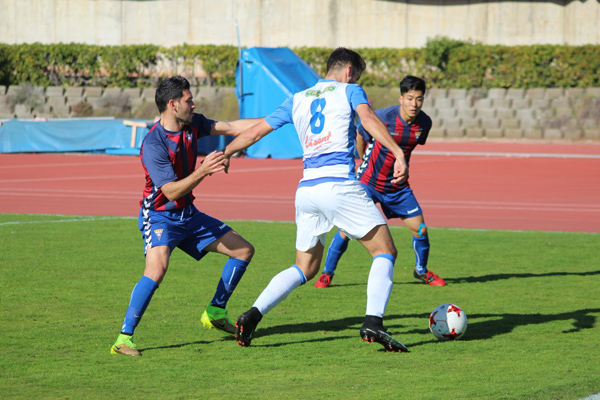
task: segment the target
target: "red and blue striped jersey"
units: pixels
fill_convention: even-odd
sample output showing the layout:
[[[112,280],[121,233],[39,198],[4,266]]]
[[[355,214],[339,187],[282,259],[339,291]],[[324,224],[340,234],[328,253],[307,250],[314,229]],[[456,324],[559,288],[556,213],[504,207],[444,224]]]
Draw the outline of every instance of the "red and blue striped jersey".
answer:
[[[384,193],[394,192],[406,187],[410,187],[408,180],[397,184],[392,184],[395,157],[388,149],[384,147],[367,132],[361,124],[358,129],[358,133],[364,138],[367,144],[362,163],[357,172],[360,181],[378,191]],[[407,124],[400,115],[400,105],[375,110],[376,115],[380,118],[390,133],[404,153],[407,165],[409,165],[411,153],[418,144],[424,145],[432,125],[431,118],[421,110],[411,124]]]
[[[140,155],[145,174],[145,187],[140,205],[146,209],[153,210],[172,210],[181,209],[193,203],[194,197],[191,192],[175,201],[170,201],[162,192],[160,188],[167,183],[183,179],[192,173],[195,169],[198,152],[198,139],[209,135],[215,121],[208,119],[200,114],[194,114],[192,124],[185,126],[180,132],[172,132],[167,130],[158,122],[151,128],[142,143]]]

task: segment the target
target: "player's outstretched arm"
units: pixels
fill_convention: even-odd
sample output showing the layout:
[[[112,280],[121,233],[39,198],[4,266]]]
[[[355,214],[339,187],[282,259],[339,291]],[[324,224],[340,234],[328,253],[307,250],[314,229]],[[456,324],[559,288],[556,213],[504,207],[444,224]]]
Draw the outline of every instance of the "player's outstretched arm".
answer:
[[[247,119],[242,119],[234,121],[216,121],[211,130],[211,135],[224,135],[237,137],[237,136],[246,131],[259,122],[265,118],[249,118]]]
[[[225,158],[222,152],[214,151],[207,155],[198,168],[185,178],[177,181],[168,182],[160,188],[164,195],[171,201],[179,199],[192,191],[205,177],[224,170],[225,168]]]
[[[228,160],[232,155],[249,147],[253,144],[257,142],[263,137],[273,131],[273,128],[263,118],[259,122],[243,133],[239,135],[230,143],[226,147],[223,151],[226,160],[226,173],[229,165]]]
[[[394,178],[391,183],[402,182],[408,178],[408,170],[403,151],[398,145],[390,134],[385,126],[368,104],[364,103],[357,106],[356,110],[361,120],[361,123],[364,127],[371,135],[376,140],[392,152],[396,159],[394,167]]]

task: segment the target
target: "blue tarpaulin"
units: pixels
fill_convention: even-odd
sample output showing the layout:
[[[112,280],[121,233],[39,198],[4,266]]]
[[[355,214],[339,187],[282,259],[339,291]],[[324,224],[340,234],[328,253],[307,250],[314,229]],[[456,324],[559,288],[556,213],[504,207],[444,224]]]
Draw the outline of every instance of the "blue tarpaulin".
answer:
[[[13,119],[5,122],[0,126],[0,153],[53,152],[104,152],[108,154],[123,155],[139,155],[143,139],[154,123],[140,120],[129,120],[143,125],[134,128],[123,123],[124,119],[102,118],[75,118],[38,121]],[[200,154],[207,154],[214,150],[222,149],[225,144],[223,136],[210,136],[199,139],[198,147]],[[135,136],[132,143],[133,130],[135,130]]]
[[[32,121],[15,119],[4,122],[0,128],[0,153],[30,152],[65,152],[88,151],[104,151],[115,154],[139,154],[139,148],[148,128],[136,128],[136,134],[134,148],[131,147],[132,133],[132,127],[124,125],[122,119],[96,118],[83,118],[79,119],[66,119],[43,121]]]
[[[288,48],[267,48],[256,47],[243,50],[236,69],[236,94],[238,98],[240,118],[252,118],[263,117],[271,113],[289,97],[298,92],[314,85],[318,81],[319,77],[313,69]],[[302,158],[302,149],[294,125],[288,124],[265,137],[245,151],[247,155],[254,158]]]

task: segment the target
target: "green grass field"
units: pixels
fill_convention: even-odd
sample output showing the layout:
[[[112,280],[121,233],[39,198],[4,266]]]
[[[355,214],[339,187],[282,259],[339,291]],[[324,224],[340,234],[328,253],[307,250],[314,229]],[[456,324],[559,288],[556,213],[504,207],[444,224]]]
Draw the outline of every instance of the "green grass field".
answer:
[[[198,319],[212,297],[225,257],[211,254],[199,263],[175,250],[168,275],[156,293],[134,337],[144,357],[110,356],[109,350],[119,331],[132,289],[143,271],[142,242],[135,219],[88,217],[0,214],[0,335],[2,342],[0,362],[0,398],[125,399],[307,399],[578,399],[600,391],[600,234],[455,230],[429,227],[432,246],[429,267],[449,282],[447,287],[429,287],[412,279],[413,256],[409,231],[401,227],[391,227],[399,252],[394,279],[395,284],[384,321],[390,332],[409,347],[410,354],[384,353],[379,345],[362,343],[358,332],[365,309],[369,255],[359,244],[352,241],[330,289],[316,290],[312,281],[297,290],[262,319],[250,348],[239,348],[232,337],[202,327]],[[294,223],[232,222],[233,227],[256,246],[256,256],[227,306],[232,318],[249,308],[273,275],[294,263]],[[439,343],[428,330],[428,315],[437,305],[447,302],[459,304],[469,316],[469,327],[463,340]]]

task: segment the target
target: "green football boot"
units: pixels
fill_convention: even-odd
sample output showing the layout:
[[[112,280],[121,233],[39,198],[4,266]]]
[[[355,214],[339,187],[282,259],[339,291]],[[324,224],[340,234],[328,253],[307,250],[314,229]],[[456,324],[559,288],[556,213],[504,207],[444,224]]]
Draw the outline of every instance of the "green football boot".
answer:
[[[117,339],[115,343],[111,348],[111,354],[119,354],[131,356],[142,356],[141,352],[136,349],[136,345],[132,341],[133,336],[122,334],[120,334]]]
[[[218,329],[226,332],[231,334],[235,334],[235,326],[232,320],[227,316],[227,310],[219,307],[213,306],[211,303],[206,309],[202,315],[201,320],[203,326],[209,328],[209,329],[214,327]]]

